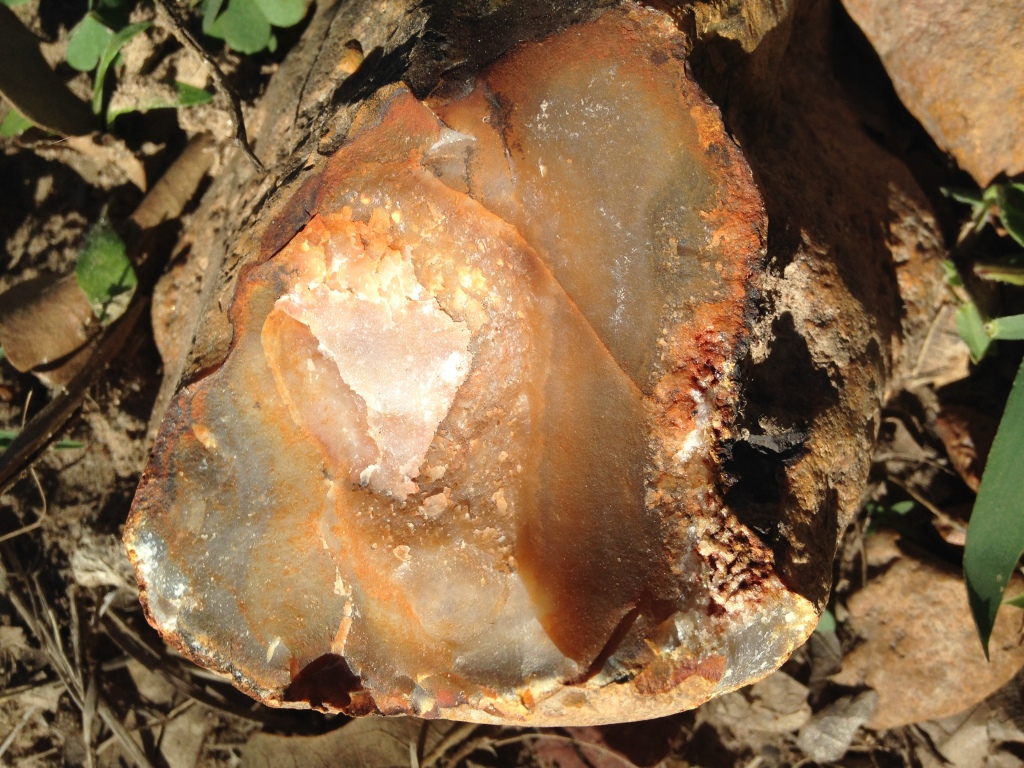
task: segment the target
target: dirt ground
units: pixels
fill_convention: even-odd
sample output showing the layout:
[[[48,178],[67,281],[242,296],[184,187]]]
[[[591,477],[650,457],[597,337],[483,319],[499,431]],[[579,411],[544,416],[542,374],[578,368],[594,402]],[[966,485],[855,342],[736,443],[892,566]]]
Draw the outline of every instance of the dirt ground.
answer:
[[[0,761],[17,766],[110,766],[140,764],[178,768],[249,765],[482,766],[747,766],[1024,766],[1024,654],[1020,647],[1020,612],[1005,615],[997,627],[992,663],[985,663],[970,619],[959,566],[975,486],[1021,354],[1010,347],[971,369],[948,317],[937,324],[927,363],[949,375],[895,396],[887,406],[862,514],[846,534],[838,557],[829,615],[809,641],[774,676],[688,712],[649,722],[595,728],[517,729],[400,719],[364,721],[263,707],[169,649],[146,622],[120,536],[151,442],[150,420],[164,373],[147,314],[64,428],[0,500]],[[221,107],[210,105],[187,111],[162,110],[120,118],[115,139],[83,152],[47,138],[4,139],[0,156],[0,291],[36,276],[71,273],[86,231],[103,214],[116,221],[130,214],[144,194],[131,180],[140,169],[154,181],[202,126],[228,134],[230,125]],[[950,249],[961,260],[1006,249],[995,232],[983,232],[965,252],[955,241],[968,211],[942,195],[939,187],[970,182],[902,105],[871,46],[837,1],[834,8],[834,74],[861,118],[882,144],[908,164],[934,206]],[[40,412],[54,394],[37,378],[0,359],[0,429],[17,430]],[[248,100],[255,99],[287,47],[287,35],[280,50],[244,61],[222,52],[220,60]],[[131,53],[148,73],[200,66],[158,33]],[[35,17],[36,28],[57,58],[75,9]],[[1011,287],[998,297],[1009,307],[1021,300]],[[32,20],[34,2],[18,12]],[[89,89],[81,74],[72,87]]]

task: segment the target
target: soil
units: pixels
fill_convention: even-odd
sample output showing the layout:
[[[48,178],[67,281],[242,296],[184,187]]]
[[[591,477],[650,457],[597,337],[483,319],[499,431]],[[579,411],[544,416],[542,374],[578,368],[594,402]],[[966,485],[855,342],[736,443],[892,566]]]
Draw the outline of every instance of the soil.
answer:
[[[115,766],[142,762],[179,768],[248,765],[628,766],[951,765],[1024,765],[1024,673],[1010,674],[995,691],[923,721],[880,730],[869,727],[879,696],[866,684],[834,682],[845,657],[867,641],[845,607],[866,584],[886,576],[894,560],[926,561],[956,570],[987,440],[997,422],[1021,354],[1008,347],[972,370],[970,377],[942,387],[925,386],[895,393],[886,408],[863,512],[844,535],[829,604],[836,627],[823,626],[778,673],[752,687],[717,699],[694,711],[644,723],[542,731],[423,723],[414,720],[349,722],[346,717],[265,708],[169,650],[145,621],[120,535],[150,447],[151,421],[163,381],[163,366],[147,316],[70,420],[52,443],[0,500],[0,758],[18,766]],[[131,180],[137,162],[152,184],[198,130],[212,128],[223,139],[231,130],[222,104],[187,111],[162,110],[120,118],[104,152],[67,151],[48,138],[28,136],[2,143],[0,177],[6,181],[0,213],[0,291],[39,275],[70,274],[89,226],[103,215],[122,222],[144,195]],[[908,165],[933,206],[950,249],[962,260],[1007,249],[1005,242],[989,229],[967,251],[954,245],[967,211],[940,193],[940,186],[971,184],[901,104],[870,45],[836,1],[831,8],[833,72],[851,106],[877,142]],[[0,360],[0,429],[17,429],[43,408],[53,395],[36,377]],[[128,58],[143,79],[181,71],[203,85],[202,65],[165,34],[139,38]],[[249,102],[255,101],[299,29],[283,35],[279,51],[243,60],[219,48],[216,57]],[[77,12],[40,12],[34,1],[17,9],[58,51]],[[964,366],[964,349],[954,340],[929,350],[930,364],[945,371]],[[1005,288],[991,298],[1010,308],[1022,297]],[[969,645],[941,651],[955,660],[981,651]],[[121,69],[126,93],[145,86]],[[881,561],[868,558],[888,540],[892,544]],[[933,644],[939,654],[940,639],[924,635],[913,642]],[[906,500],[914,504],[906,515],[893,512]],[[930,601],[927,589],[913,599]]]

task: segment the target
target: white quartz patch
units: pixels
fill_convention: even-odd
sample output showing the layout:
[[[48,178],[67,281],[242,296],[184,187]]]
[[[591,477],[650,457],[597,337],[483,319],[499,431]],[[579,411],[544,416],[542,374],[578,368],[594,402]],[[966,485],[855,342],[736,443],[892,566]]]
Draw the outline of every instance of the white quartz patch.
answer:
[[[332,269],[323,280],[301,285],[277,301],[276,307],[308,327],[319,343],[320,351],[335,362],[345,384],[365,403],[368,434],[378,448],[377,460],[359,469],[362,484],[402,501],[416,489],[415,482],[429,447],[470,369],[472,356],[468,348],[472,333],[466,324],[451,318],[418,282],[409,257],[392,250],[372,257],[360,253],[353,257],[328,246]]]

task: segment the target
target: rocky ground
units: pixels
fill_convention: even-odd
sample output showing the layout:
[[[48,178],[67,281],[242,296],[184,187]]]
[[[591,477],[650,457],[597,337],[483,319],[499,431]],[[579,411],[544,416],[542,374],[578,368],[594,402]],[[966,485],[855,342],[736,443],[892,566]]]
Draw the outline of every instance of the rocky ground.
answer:
[[[939,313],[922,352],[917,377],[887,403],[862,513],[844,535],[827,614],[818,630],[781,670],[757,684],[688,712],[649,722],[595,728],[517,729],[399,719],[358,721],[262,707],[167,648],[145,621],[120,535],[152,438],[151,417],[164,373],[150,322],[144,316],[66,426],[0,500],[0,758],[13,765],[165,765],[174,768],[221,765],[522,766],[755,766],[826,765],[1014,766],[1024,764],[1024,651],[1020,611],[1002,611],[986,662],[969,611],[959,565],[973,498],[1020,353],[1011,345],[973,366],[950,313]],[[963,264],[1008,250],[1005,240],[990,228],[958,245],[967,209],[943,196],[942,185],[980,186],[1024,172],[1020,117],[1024,112],[1021,17],[1012,0],[981,9],[965,3],[921,3],[899,14],[872,0],[830,4],[831,75],[869,133],[910,168],[935,209],[949,250]],[[0,292],[35,276],[69,274],[89,226],[103,215],[124,220],[194,134],[208,129],[224,140],[233,130],[223,103],[120,117],[116,132],[94,140],[65,142],[31,134],[3,141],[0,157]],[[124,51],[125,90],[142,89],[168,71],[201,87],[211,82],[207,66],[159,27]],[[0,360],[0,429],[10,436],[39,413],[54,394],[39,377]],[[67,30],[81,12],[55,11],[32,2],[17,7],[18,16],[43,39],[48,61],[62,60]],[[248,101],[255,100],[287,48],[286,34],[277,53],[245,58],[222,52],[218,59]],[[1020,303],[1020,288],[984,283],[975,287],[985,300],[1006,308]],[[79,74],[70,86],[88,96],[89,82]],[[974,111],[968,123],[956,115],[965,103]]]

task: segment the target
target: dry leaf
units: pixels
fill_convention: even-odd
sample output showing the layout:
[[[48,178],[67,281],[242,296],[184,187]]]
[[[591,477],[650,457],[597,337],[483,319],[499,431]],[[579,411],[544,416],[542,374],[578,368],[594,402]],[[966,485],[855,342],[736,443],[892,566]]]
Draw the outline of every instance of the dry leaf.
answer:
[[[426,721],[409,717],[398,718],[354,720],[339,729],[317,736],[286,736],[258,733],[251,737],[242,750],[242,765],[249,768],[408,768],[412,765],[411,753],[420,761],[451,731],[462,724],[445,721]]]
[[[52,363],[82,347],[93,333],[95,318],[87,297],[73,276],[61,278],[44,276],[19,283],[4,293],[0,305],[0,343],[12,365],[21,372]]]

